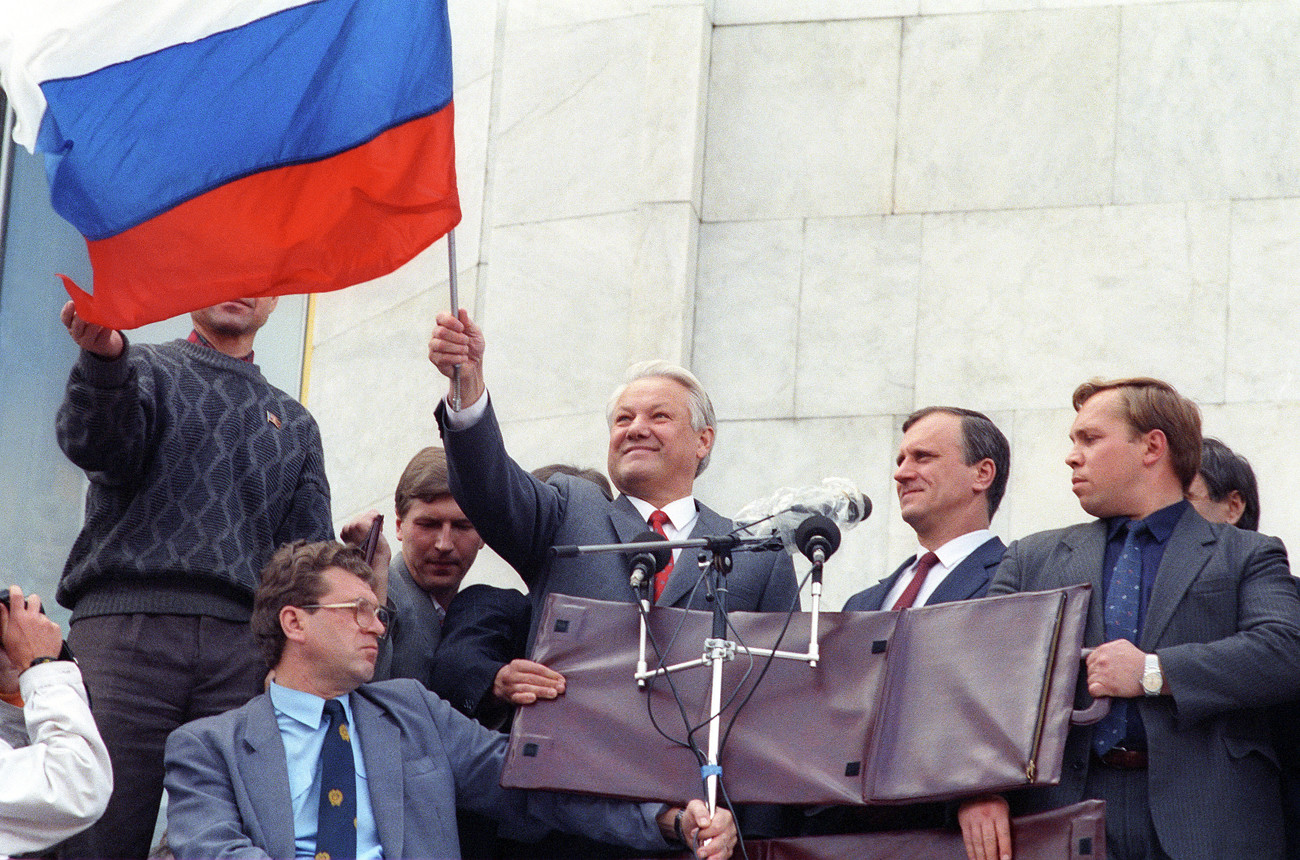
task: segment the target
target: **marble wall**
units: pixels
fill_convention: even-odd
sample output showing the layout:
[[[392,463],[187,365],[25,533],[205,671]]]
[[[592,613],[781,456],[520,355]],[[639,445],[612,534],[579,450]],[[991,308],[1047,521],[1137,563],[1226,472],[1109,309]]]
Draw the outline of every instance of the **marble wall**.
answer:
[[[848,535],[826,578],[830,609],[890,570],[912,551],[914,537],[899,519],[890,476],[902,417],[919,406],[942,402],[986,410],[1013,440],[1012,481],[994,526],[1006,539],[1081,519],[1064,464],[1071,389],[1086,377],[1143,374],[1165,377],[1203,406],[1206,429],[1251,458],[1262,481],[1264,531],[1300,541],[1300,506],[1288,494],[1300,461],[1288,439],[1300,416],[1300,381],[1290,349],[1300,296],[1300,6],[1292,2],[1096,2],[1085,0],[452,0],[459,176],[465,220],[456,232],[460,300],[487,330],[487,376],[514,456],[529,467],[559,460],[604,465],[603,400],[629,361],[660,355],[691,366],[711,390],[721,419],[713,464],[698,485],[699,496],[727,513],[777,488],[841,475],[859,483],[877,503],[874,518]],[[387,279],[315,299],[310,405],[321,422],[339,519],[372,505],[391,513],[391,489],[410,454],[436,438],[431,407],[445,386],[424,355],[434,313],[448,303],[444,241]],[[483,561],[472,577],[506,584],[514,577],[497,558]]]

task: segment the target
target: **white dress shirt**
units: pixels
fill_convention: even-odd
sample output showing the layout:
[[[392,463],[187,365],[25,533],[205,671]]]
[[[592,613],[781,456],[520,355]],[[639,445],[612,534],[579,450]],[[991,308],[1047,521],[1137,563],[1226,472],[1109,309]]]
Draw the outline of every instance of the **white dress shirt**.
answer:
[[[912,606],[923,606],[952,571],[966,559],[972,552],[995,536],[990,529],[980,529],[954,538],[934,551],[939,561],[928,573]],[[916,569],[918,560],[929,550],[918,545],[914,562],[904,570],[886,596],[882,609],[890,610],[906,589]]]

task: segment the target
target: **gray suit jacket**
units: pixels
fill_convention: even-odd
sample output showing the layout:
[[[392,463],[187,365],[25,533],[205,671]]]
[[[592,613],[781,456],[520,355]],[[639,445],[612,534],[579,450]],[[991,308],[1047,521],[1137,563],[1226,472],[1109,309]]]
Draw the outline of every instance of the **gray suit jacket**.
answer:
[[[1001,539],[995,536],[979,546],[950,572],[924,603],[928,605],[983,597],[1006,548]],[[843,611],[878,611],[883,609],[883,602],[901,575],[914,563],[916,556],[911,556],[889,576],[875,585],[850,597],[843,606]]]
[[[364,685],[351,694],[350,701],[367,771],[373,811],[385,858],[459,858],[456,824],[457,807],[493,817],[524,838],[538,838],[552,827],[591,835],[645,850],[663,850],[666,846],[653,817],[663,808],[660,804],[639,805],[553,793],[506,790],[498,784],[508,738],[474,723],[408,678]],[[294,824],[284,747],[269,696],[260,695],[241,708],[186,724],[171,734],[166,747],[169,841],[178,858],[249,857],[294,857]]]
[[[649,528],[625,495],[609,501],[591,481],[555,474],[547,484],[537,480],[508,457],[490,402],[483,418],[471,427],[460,431],[448,430],[443,419],[446,403],[439,403],[438,416],[448,460],[452,493],[485,542],[518,571],[529,587],[533,608],[530,649],[545,596],[551,592],[612,601],[635,602],[623,554],[605,553],[568,558],[551,558],[549,551],[552,546],[628,543]],[[790,557],[786,552],[735,552],[733,569],[727,578],[727,609],[742,611],[787,611],[798,608],[798,590]],[[700,573],[690,552],[682,551],[657,605],[709,609],[703,587],[696,588]],[[697,502],[698,518],[691,537],[722,535],[733,531],[733,522]]]
[[[441,622],[431,599],[413,580],[405,564],[404,558],[399,551],[391,561],[388,574],[388,604],[392,617],[386,637],[380,641],[380,649],[377,657],[374,680],[385,680],[393,678],[413,678],[428,688],[432,688],[432,660],[441,640]]]
[[[1289,573],[1285,550],[1278,539],[1207,522],[1188,505],[1167,544],[1154,584],[1138,647],[1157,656],[1173,695],[1137,699],[1149,743],[1148,791],[1152,818],[1164,851],[1181,860],[1218,860],[1226,857],[1281,858],[1282,837],[1278,765],[1263,706],[1294,697],[1300,688],[1300,599]],[[1089,582],[1093,589],[1083,644],[1094,647],[1104,641],[1102,582],[1106,535],[1105,521],[1031,535],[1010,545],[989,589],[989,595],[1048,589]],[[1076,727],[1069,733],[1060,786],[1029,794],[1029,808],[1051,808],[1082,800],[1090,761],[1091,727]]]

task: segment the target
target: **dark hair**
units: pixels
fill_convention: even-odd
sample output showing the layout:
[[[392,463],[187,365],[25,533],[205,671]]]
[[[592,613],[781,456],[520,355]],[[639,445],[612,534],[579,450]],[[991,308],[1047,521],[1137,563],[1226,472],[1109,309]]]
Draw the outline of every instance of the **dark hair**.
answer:
[[[1243,502],[1243,511],[1236,525],[1240,528],[1253,531],[1259,530],[1260,504],[1256,477],[1250,464],[1246,458],[1236,453],[1218,439],[1208,437],[1203,440],[1199,472],[1205,482],[1209,496],[1214,502],[1224,502],[1232,491],[1237,491]]]
[[[1072,403],[1077,412],[1091,397],[1108,390],[1119,390],[1124,419],[1138,435],[1158,428],[1165,435],[1174,472],[1186,493],[1199,469],[1202,445],[1200,410],[1194,403],[1181,395],[1169,383],[1149,377],[1108,380],[1094,379],[1084,383],[1075,390]]]
[[[595,469],[587,468],[580,468],[572,465],[556,463],[546,465],[533,470],[531,474],[542,482],[547,482],[553,474],[562,474],[587,480],[596,485],[607,498],[612,501],[614,497],[610,483],[603,473]]]
[[[1010,447],[1007,438],[987,416],[977,411],[958,407],[930,406],[916,411],[907,417],[902,426],[903,432],[925,417],[937,413],[948,414],[960,418],[965,465],[972,466],[984,459],[989,459],[993,462],[995,470],[994,478],[987,491],[986,499],[990,521],[996,512],[1004,495],[1009,477],[1010,461]]]
[[[278,548],[260,574],[260,582],[255,594],[250,627],[268,667],[274,668],[280,661],[286,642],[286,636],[280,624],[280,611],[287,606],[304,606],[318,602],[326,590],[322,574],[328,568],[340,568],[357,576],[369,585],[373,585],[373,571],[365,561],[360,549],[333,541],[310,542],[298,540]]]
[[[420,450],[408,463],[399,479],[394,495],[396,515],[400,518],[405,517],[413,502],[417,500],[430,503],[441,497],[451,494],[449,483],[448,470],[445,452],[442,448],[430,446]]]

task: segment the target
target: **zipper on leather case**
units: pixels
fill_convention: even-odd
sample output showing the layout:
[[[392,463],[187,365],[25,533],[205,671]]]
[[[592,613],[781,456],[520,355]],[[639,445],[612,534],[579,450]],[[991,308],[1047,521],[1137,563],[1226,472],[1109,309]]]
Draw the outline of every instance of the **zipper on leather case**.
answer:
[[[1025,768],[1027,783],[1033,783],[1037,774],[1036,762],[1040,749],[1051,687],[1059,649],[1059,642],[1067,598],[1063,594],[1059,597],[1046,671],[1042,686],[1038,706],[1033,741]]]

